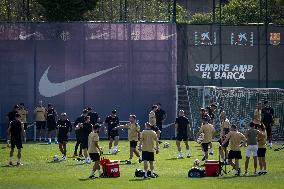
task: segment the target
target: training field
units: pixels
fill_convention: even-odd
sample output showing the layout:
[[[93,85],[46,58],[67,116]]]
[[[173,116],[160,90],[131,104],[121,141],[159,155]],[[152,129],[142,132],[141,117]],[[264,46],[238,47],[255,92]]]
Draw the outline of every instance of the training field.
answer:
[[[55,154],[60,155],[57,144],[47,145],[40,143],[29,143],[24,145],[22,162],[24,165],[20,167],[8,167],[7,164],[9,156],[9,148],[6,148],[4,144],[1,144],[0,155],[0,186],[4,189],[49,189],[53,188],[84,189],[88,188],[111,189],[115,188],[128,189],[148,188],[155,189],[171,188],[176,189],[183,189],[187,188],[194,189],[204,188],[209,189],[214,188],[218,189],[249,188],[253,189],[262,188],[269,189],[275,188],[277,189],[284,188],[284,158],[284,150],[276,151],[268,149],[267,154],[267,158],[268,174],[260,176],[245,176],[235,177],[230,173],[225,176],[218,177],[196,178],[192,179],[187,177],[187,173],[196,158],[201,159],[202,155],[201,149],[196,142],[190,142],[192,158],[188,159],[176,159],[177,153],[175,145],[175,141],[168,141],[171,146],[167,149],[161,148],[160,154],[156,156],[155,169],[159,176],[158,178],[146,180],[134,177],[134,172],[136,168],[143,168],[143,165],[135,161],[130,165],[120,165],[121,178],[101,178],[92,180],[88,178],[92,165],[85,165],[80,162],[73,160],[71,156],[73,152],[74,142],[68,142],[68,152],[69,158],[64,162],[53,162],[52,158]],[[112,159],[117,159],[124,160],[128,158],[129,150],[129,145],[127,141],[121,141],[119,147],[121,151],[116,155],[112,155],[104,156]],[[218,159],[217,147],[217,143],[214,143],[214,155],[212,159]],[[107,150],[107,141],[101,141],[101,145]],[[251,175],[253,172],[253,166],[251,161],[249,171]],[[244,159],[241,162],[242,173],[244,169]],[[274,145],[274,149],[282,146],[280,145]],[[242,154],[244,158],[244,147],[242,148]],[[232,169],[228,165],[228,170]]]

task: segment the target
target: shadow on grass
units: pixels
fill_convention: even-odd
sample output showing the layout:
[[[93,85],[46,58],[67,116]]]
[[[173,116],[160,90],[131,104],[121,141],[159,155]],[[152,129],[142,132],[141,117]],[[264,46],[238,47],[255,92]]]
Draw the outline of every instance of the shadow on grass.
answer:
[[[135,178],[133,179],[129,179],[130,182],[142,181],[151,180],[149,179],[139,178]]]
[[[168,158],[165,160],[172,160],[185,159],[183,158],[178,158],[174,157],[172,158]]]
[[[60,161],[49,161],[45,163],[51,164],[60,163],[62,161],[58,160]]]
[[[49,145],[51,144],[44,143],[40,143],[37,145]]]
[[[80,178],[77,180],[82,181],[87,181],[94,180],[96,179],[84,178]]]

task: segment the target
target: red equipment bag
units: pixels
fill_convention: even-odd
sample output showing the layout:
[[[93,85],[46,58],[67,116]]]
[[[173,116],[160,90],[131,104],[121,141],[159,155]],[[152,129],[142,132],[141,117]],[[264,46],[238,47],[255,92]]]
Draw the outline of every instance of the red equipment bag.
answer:
[[[119,163],[120,162],[116,160],[102,159],[101,159],[100,163],[103,169],[103,173],[105,177],[120,177]]]

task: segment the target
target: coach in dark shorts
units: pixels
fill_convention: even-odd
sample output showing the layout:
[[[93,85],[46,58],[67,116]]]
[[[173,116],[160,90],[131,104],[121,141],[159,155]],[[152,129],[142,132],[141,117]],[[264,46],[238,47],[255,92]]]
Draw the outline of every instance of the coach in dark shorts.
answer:
[[[105,119],[105,123],[107,127],[109,142],[109,153],[114,153],[114,154],[118,152],[118,148],[119,136],[118,130],[115,129],[113,129],[119,125],[119,119],[117,115],[117,111],[116,110],[112,110],[111,115],[110,115]],[[112,151],[112,146],[114,142],[114,146]]]
[[[156,121],[156,125],[159,129],[162,133],[162,126],[163,122],[166,118],[167,116],[166,112],[162,109],[161,108],[161,103],[157,103],[157,107],[158,107],[156,111],[155,110]],[[161,137],[160,138],[161,140]]]
[[[62,160],[66,160],[66,151],[67,153],[66,147],[68,140],[68,133],[72,131],[72,126],[71,122],[67,119],[67,115],[66,113],[62,113],[61,115],[61,119],[60,119],[57,121],[58,137],[59,148],[62,154]]]
[[[182,153],[180,144],[183,140],[186,146],[187,154],[186,156],[189,158],[190,156],[188,140],[189,136],[188,137],[189,129],[189,121],[185,114],[183,110],[179,110],[179,116],[180,117],[176,118],[175,125],[176,130],[177,128],[176,146],[177,144],[178,154],[178,158],[182,158]]]
[[[274,114],[274,110],[270,105],[269,107],[268,101],[265,101],[264,104],[265,107],[263,108],[261,112],[262,114],[262,121],[265,126],[267,134],[267,138],[269,142],[270,148],[272,148],[272,129]]]
[[[15,148],[16,146],[18,150],[18,158],[17,165],[21,165],[21,149],[23,148],[22,143],[22,136],[23,136],[25,131],[24,130],[24,126],[22,122],[20,120],[20,116],[17,112],[15,115],[15,120],[10,122],[8,130],[8,134],[10,135],[11,139],[11,145],[10,158],[9,165],[13,165],[12,162],[13,153]]]
[[[88,148],[88,137],[91,132],[92,132],[92,128],[93,126],[90,122],[90,116],[86,116],[85,119],[85,123],[84,121],[83,125],[81,133],[82,131],[81,135],[82,133],[81,140],[81,146],[84,151],[84,149],[87,150]]]

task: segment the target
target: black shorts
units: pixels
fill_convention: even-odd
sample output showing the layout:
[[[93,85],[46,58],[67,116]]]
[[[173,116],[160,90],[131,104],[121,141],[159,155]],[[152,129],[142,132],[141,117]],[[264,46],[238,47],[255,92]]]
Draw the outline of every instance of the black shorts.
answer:
[[[130,141],[130,148],[136,148],[137,146],[137,141]]]
[[[260,157],[265,157],[266,152],[266,148],[258,148],[257,152],[257,156]]]
[[[100,154],[98,153],[89,153],[90,158],[93,162],[100,161]]]
[[[270,137],[272,129],[271,128],[272,123],[270,122],[264,122],[265,127],[267,134],[268,137]]]
[[[208,147],[210,143],[211,145],[211,142],[207,143],[203,143],[201,144],[202,146],[202,148],[204,152],[208,152]]]
[[[241,151],[234,151],[230,150],[228,155],[228,159],[242,159]]]
[[[26,132],[28,124],[26,123],[24,123],[24,129]]]
[[[51,122],[47,122],[47,125],[48,131],[52,131],[56,129],[56,123],[54,122],[49,121]]]
[[[82,140],[80,144],[80,146],[83,150],[84,149],[88,148],[88,140]]]
[[[12,138],[11,143],[11,147],[13,150],[16,146],[18,148],[16,149],[20,149],[23,148],[22,143],[22,141],[20,140],[13,140]]]
[[[189,139],[188,135],[184,134],[178,134],[176,138],[176,140],[181,141],[188,141],[188,137]]]
[[[145,161],[154,161],[154,152],[142,151],[142,160]]]
[[[220,145],[224,148],[227,148],[229,145],[229,139],[223,146],[220,138],[218,141]]]
[[[108,132],[108,138],[111,139],[116,139],[114,138],[119,136],[118,131],[119,130],[112,130]]]
[[[57,140],[59,143],[63,143],[66,142],[67,144],[68,140],[68,136],[59,136]]]
[[[156,125],[161,132],[162,130],[162,122],[157,122]]]
[[[37,121],[36,124],[36,129],[39,130],[47,128],[46,127],[46,121]]]

